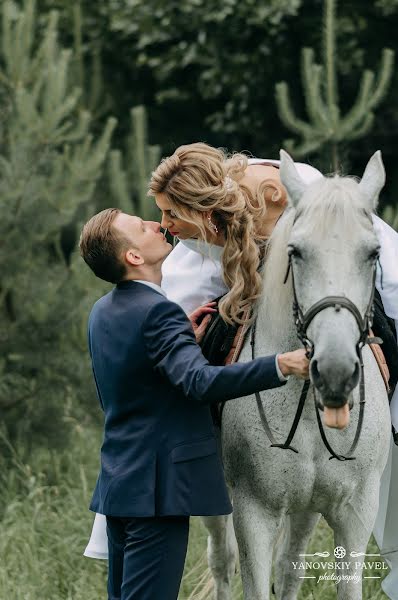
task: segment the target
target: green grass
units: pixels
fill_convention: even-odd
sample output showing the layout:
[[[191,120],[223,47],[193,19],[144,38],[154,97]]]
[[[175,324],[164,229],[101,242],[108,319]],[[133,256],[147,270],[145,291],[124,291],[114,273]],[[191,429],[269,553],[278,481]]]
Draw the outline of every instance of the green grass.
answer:
[[[199,518],[192,518],[191,523],[191,529],[189,546],[179,600],[208,600],[212,599],[213,586],[206,558],[206,531]],[[333,582],[323,581],[318,583],[314,580],[305,580],[297,600],[336,600],[336,587]],[[328,550],[332,555],[334,548],[332,531],[328,526],[325,521],[321,520],[313,535],[307,553]],[[363,583],[363,600],[388,600],[387,596],[381,591],[381,580],[369,580]],[[239,600],[243,599],[239,572],[234,578],[232,600]],[[378,548],[372,537],[368,546],[368,553],[378,553]],[[385,577],[388,571],[367,571],[368,575]],[[323,572],[313,571],[306,574],[320,576]]]
[[[12,454],[12,464],[0,462],[1,524],[0,547],[0,600],[100,600],[106,598],[106,562],[84,558],[82,554],[90,534],[93,516],[87,509],[97,472],[100,432],[93,429],[84,429],[76,423],[73,442],[67,451],[53,452],[43,449],[34,451],[27,455],[23,444],[9,449]],[[179,600],[211,600],[213,586],[206,560],[206,532],[199,518],[192,518],[188,553]],[[334,600],[336,596],[334,584],[329,582],[316,583],[306,579],[298,600]],[[309,551],[333,550],[332,534],[325,522],[321,522],[314,534]],[[380,580],[369,580],[364,585],[364,600],[381,600],[387,597],[381,592]],[[242,599],[240,579],[236,574],[233,584],[233,600]],[[372,540],[367,551],[374,552],[378,549]]]

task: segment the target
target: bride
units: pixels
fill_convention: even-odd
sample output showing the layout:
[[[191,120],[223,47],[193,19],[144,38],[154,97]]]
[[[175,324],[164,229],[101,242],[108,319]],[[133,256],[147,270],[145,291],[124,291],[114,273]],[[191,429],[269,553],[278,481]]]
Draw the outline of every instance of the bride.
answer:
[[[228,322],[239,322],[242,308],[255,302],[260,295],[262,282],[259,268],[263,259],[266,242],[288,202],[287,195],[279,176],[279,160],[248,158],[240,153],[228,158],[223,151],[201,142],[178,147],[173,155],[162,160],[152,175],[149,190],[162,214],[161,225],[180,242],[164,262],[162,286],[168,298],[180,304],[187,313],[217,297],[225,295],[219,306],[220,315]],[[380,505],[374,532],[381,553],[391,566],[391,573],[383,582],[383,589],[392,600],[398,600],[398,521],[396,508],[398,500],[398,448],[391,442],[390,456],[383,476],[380,497]],[[398,325],[398,234],[374,214],[374,226],[380,242],[381,250],[376,282],[386,313]],[[105,518],[97,514],[85,555],[98,558],[107,558]],[[296,163],[297,170],[304,181],[308,183],[321,176],[320,172],[309,165]],[[393,424],[398,431],[398,390],[391,400],[391,412]]]

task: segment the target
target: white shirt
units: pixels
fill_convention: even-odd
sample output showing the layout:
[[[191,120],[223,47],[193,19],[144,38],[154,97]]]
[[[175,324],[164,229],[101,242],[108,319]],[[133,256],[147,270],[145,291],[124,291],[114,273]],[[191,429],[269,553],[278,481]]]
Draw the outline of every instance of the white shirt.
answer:
[[[376,286],[381,295],[385,311],[387,315],[395,320],[398,320],[398,233],[376,215],[372,215],[374,228],[380,243],[380,260],[381,270],[378,264],[376,275]]]
[[[152,282],[147,281],[143,280],[134,280],[132,281],[146,285],[151,288],[160,293],[164,296],[167,297],[165,292],[159,285]]]
[[[168,298],[181,306],[188,315],[198,307],[228,292],[228,288],[223,281],[221,261],[222,247],[217,246],[196,240],[181,240],[162,264],[162,287],[165,291]]]

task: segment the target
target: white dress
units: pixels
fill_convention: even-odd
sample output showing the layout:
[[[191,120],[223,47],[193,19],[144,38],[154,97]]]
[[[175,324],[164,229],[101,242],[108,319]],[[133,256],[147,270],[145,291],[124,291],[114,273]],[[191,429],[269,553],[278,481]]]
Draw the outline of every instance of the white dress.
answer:
[[[188,314],[201,305],[228,291],[222,279],[222,269],[220,261],[222,248],[194,240],[183,240],[177,245],[164,262],[162,269],[162,287],[169,299],[178,303]],[[393,443],[391,435],[390,454],[386,468],[383,474],[380,493],[380,505],[375,527],[373,532],[383,557],[391,567],[391,571],[382,584],[383,589],[391,600],[398,600],[398,447]],[[381,288],[381,270],[377,268],[376,286],[381,296],[387,315],[394,319],[398,331],[398,234],[378,217],[373,215],[374,226],[381,245],[380,260],[383,278],[383,288]],[[92,534],[84,554],[89,557],[107,559],[106,517],[96,514]],[[306,164],[296,163],[296,167],[303,180],[309,183],[323,175],[318,170]],[[398,385],[391,402],[391,413],[394,426],[398,431]],[[249,159],[249,164],[270,164],[278,166],[281,161],[262,159]]]

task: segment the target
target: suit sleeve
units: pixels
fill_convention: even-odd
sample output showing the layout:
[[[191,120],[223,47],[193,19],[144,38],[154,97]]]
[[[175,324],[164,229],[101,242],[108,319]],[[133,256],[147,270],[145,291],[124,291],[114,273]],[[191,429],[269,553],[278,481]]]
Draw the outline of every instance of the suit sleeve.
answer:
[[[280,381],[275,364],[275,355],[267,357],[261,357],[247,363],[237,363],[223,367],[211,366],[204,357],[196,341],[192,327],[185,314],[179,306],[166,300],[152,307],[147,313],[143,327],[143,332],[147,352],[156,372],[167,378],[169,382],[186,396],[202,404],[209,404],[249,395],[257,391],[278,387],[286,383]]]
[[[92,314],[91,312],[89,319],[87,334],[88,340],[88,344],[89,352],[91,360],[92,369],[95,385],[97,397],[99,401],[102,410],[104,411],[104,406],[100,392],[95,372],[92,354],[91,335],[91,324]]]

